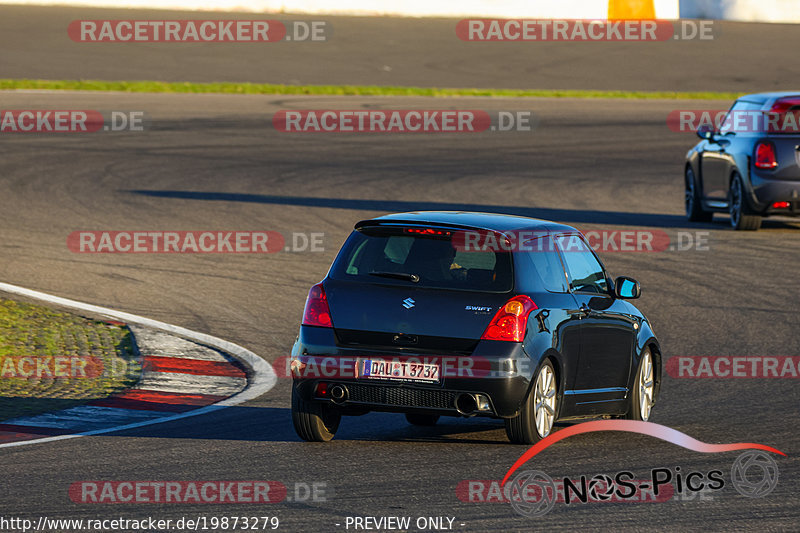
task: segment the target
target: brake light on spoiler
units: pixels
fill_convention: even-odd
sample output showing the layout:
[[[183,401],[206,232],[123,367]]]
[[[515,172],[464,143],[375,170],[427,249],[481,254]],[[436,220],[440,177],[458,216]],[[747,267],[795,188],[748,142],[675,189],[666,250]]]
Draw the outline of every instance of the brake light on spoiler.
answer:
[[[769,112],[776,113],[784,113],[787,111],[800,107],[800,97],[796,96],[786,97],[777,99],[773,104]]]
[[[790,96],[777,99],[773,104],[767,114],[767,124],[766,131],[769,133],[784,133],[797,134],[800,130],[798,123],[800,107],[800,97],[796,96]]]
[[[318,283],[310,289],[305,305],[302,323],[304,325],[324,327],[332,327],[332,321],[329,307],[324,289],[322,283]]]
[[[528,317],[532,311],[538,309],[538,307],[529,296],[519,295],[512,298],[498,310],[481,337],[482,340],[497,340],[513,342],[522,342],[525,336]]]
[[[431,228],[413,228],[409,227],[404,229],[404,232],[411,234],[427,235],[450,236],[452,232],[444,230],[438,230]]]

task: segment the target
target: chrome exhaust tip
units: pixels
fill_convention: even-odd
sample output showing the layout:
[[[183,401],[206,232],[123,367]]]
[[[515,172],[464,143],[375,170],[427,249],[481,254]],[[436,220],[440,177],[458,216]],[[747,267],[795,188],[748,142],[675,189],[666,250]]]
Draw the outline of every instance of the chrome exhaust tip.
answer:
[[[474,395],[466,393],[460,393],[455,400],[455,407],[459,414],[466,416],[473,416],[478,407],[476,399]]]
[[[340,404],[345,402],[348,396],[348,392],[344,385],[337,384],[332,386],[330,390],[330,395],[334,403]]]

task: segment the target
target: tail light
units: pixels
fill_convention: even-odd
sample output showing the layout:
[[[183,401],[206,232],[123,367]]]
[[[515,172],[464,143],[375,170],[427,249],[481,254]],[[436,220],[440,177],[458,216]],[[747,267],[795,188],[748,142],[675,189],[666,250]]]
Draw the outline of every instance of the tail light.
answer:
[[[498,310],[481,337],[482,340],[497,340],[515,342],[522,342],[525,336],[527,321],[530,313],[538,308],[531,298],[524,295],[520,295],[512,298]]]
[[[774,145],[771,142],[765,141],[759,141],[755,148],[755,166],[760,169],[772,169],[778,166]]]
[[[776,209],[785,209],[790,207],[790,202],[786,201],[781,201],[773,203],[772,207]]]
[[[306,301],[305,306],[302,324],[311,326],[332,327],[332,321],[326,295],[322,283],[318,283],[311,288]]]

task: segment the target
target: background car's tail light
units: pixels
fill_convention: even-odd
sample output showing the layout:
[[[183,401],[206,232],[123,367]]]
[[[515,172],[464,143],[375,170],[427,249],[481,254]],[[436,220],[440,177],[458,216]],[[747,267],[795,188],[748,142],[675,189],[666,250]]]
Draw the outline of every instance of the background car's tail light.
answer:
[[[775,148],[771,142],[765,141],[759,141],[755,148],[755,167],[762,169],[771,169],[777,167],[777,162]]]
[[[524,339],[528,317],[532,311],[538,309],[535,303],[528,296],[520,295],[512,298],[498,310],[481,337],[482,340],[498,340],[514,342],[520,342]]]
[[[318,283],[311,288],[306,301],[305,306],[302,324],[305,325],[327,327],[332,327],[332,321],[326,295],[322,283]]]
[[[790,206],[790,202],[786,201],[781,201],[773,203],[772,207],[778,209],[782,209],[789,208]]]

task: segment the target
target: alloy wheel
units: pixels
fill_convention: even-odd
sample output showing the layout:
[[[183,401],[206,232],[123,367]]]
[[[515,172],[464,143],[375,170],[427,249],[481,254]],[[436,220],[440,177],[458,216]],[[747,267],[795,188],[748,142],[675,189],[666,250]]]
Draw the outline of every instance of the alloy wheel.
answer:
[[[556,389],[554,372],[550,366],[543,366],[538,374],[534,394],[534,412],[537,431],[540,437],[546,437],[552,429],[555,417],[556,397]]]
[[[685,182],[686,180],[685,191],[685,208],[687,216],[691,216],[693,213],[695,208],[694,204],[695,198],[695,192],[694,177],[693,172],[687,168]]]
[[[733,227],[737,227],[739,225],[739,221],[742,211],[742,196],[738,178],[735,178],[731,185],[730,192],[729,211],[731,219],[731,223]]]
[[[643,355],[637,382],[638,390],[639,408],[642,421],[648,421],[653,403],[654,384],[652,358],[650,353],[647,350]]]

